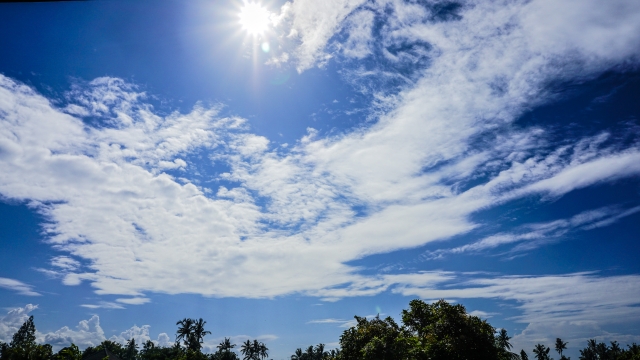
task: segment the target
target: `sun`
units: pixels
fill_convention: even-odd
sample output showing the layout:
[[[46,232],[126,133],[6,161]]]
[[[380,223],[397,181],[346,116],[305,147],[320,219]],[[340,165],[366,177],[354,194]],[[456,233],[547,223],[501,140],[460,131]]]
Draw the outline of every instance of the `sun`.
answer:
[[[262,35],[267,29],[270,22],[270,14],[268,10],[257,3],[245,2],[239,16],[242,28],[252,35]]]

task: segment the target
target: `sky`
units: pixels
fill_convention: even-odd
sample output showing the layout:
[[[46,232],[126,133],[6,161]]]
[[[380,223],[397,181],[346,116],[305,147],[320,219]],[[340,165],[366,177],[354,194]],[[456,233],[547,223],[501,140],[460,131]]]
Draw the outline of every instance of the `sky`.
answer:
[[[212,351],[225,336],[237,342],[256,338],[268,345],[272,359],[288,359],[296,348],[323,343],[336,348],[340,334],[353,323],[353,315],[399,317],[412,298],[463,303],[468,311],[509,332],[515,349],[530,352],[537,342],[552,346],[557,336],[568,342],[567,355],[575,358],[590,338],[627,344],[640,341],[640,63],[640,3],[634,0],[465,0],[309,0],[246,2],[238,0],[92,0],[75,2],[0,3],[0,337],[6,342],[30,314],[34,316],[38,340],[60,348],[73,342],[83,349],[107,339],[124,342],[131,338],[169,346],[175,340],[176,322],[187,317],[207,320],[204,351]]]

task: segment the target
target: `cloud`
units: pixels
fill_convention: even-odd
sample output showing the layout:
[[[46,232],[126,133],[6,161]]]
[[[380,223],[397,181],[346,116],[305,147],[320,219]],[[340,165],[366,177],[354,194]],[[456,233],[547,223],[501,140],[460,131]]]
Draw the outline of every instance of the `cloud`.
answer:
[[[121,303],[133,305],[139,305],[144,304],[150,302],[149,298],[140,297],[136,297],[134,298],[122,298],[116,299],[116,301]]]
[[[561,219],[543,223],[527,224],[520,226],[519,232],[500,233],[489,236],[476,242],[454,248],[431,251],[424,254],[425,259],[437,259],[449,254],[473,253],[495,248],[510,244],[521,243],[507,252],[511,254],[531,250],[540,246],[559,239],[572,232],[588,230],[610,225],[627,216],[632,215],[640,211],[640,205],[626,210],[615,207],[608,207],[582,212],[568,219]]]
[[[106,340],[105,334],[100,324],[100,319],[98,315],[93,315],[90,319],[80,321],[74,330],[65,326],[54,332],[42,333],[37,334],[38,341],[50,344],[57,350],[72,343],[83,349],[90,346],[96,346]],[[122,332],[118,335],[111,336],[108,340],[125,344],[131,339],[135,339],[138,345],[150,340],[159,346],[169,346],[173,344],[166,333],[160,333],[155,341],[150,338],[150,325],[144,325],[139,327],[135,325],[128,329]]]
[[[118,79],[103,78],[71,90],[68,105],[60,110],[32,90],[3,77],[0,105],[5,116],[0,139],[0,162],[9,172],[0,176],[0,191],[5,197],[31,200],[49,218],[50,243],[90,263],[90,271],[70,271],[64,281],[70,285],[89,280],[100,294],[120,294],[143,300],[144,292],[189,293],[218,296],[267,297],[298,293],[334,300],[349,296],[366,296],[388,291],[430,299],[490,298],[514,304],[521,313],[516,319],[530,325],[517,341],[524,343],[537,337],[535,330],[561,323],[573,334],[595,326],[637,318],[638,280],[637,275],[608,277],[591,274],[473,278],[464,283],[462,275],[446,271],[364,276],[348,262],[370,255],[415,247],[473,231],[481,226],[470,219],[474,213],[527,196],[557,198],[575,190],[640,174],[640,148],[637,142],[609,146],[610,133],[557,143],[546,128],[513,129],[510,124],[527,109],[555,100],[546,90],[549,82],[591,79],[621,64],[636,64],[640,42],[640,5],[632,1],[509,1],[468,1],[446,18],[437,12],[432,1],[425,6],[399,1],[344,1],[296,1],[286,5],[281,26],[298,46],[288,51],[300,72],[339,57],[362,59],[375,56],[375,66],[350,69],[355,82],[365,78],[402,78],[400,91],[375,98],[380,109],[373,123],[343,134],[321,137],[312,130],[294,146],[276,151],[268,139],[248,132],[241,119],[219,117],[218,110],[196,107],[191,113],[160,116],[144,103],[144,93]],[[487,237],[463,251],[476,251],[510,243],[528,243],[615,220],[632,209],[607,208],[554,222],[533,225]],[[226,183],[209,194],[196,181],[180,182],[169,174],[178,169],[187,181],[198,164],[189,160],[190,153],[203,148],[230,168],[227,173],[209,175]],[[109,126],[91,128],[76,117],[86,114],[103,117]],[[382,8],[391,14],[375,23]]]
[[[57,348],[61,348],[69,345],[72,343],[83,349],[90,346],[96,346],[106,339],[103,330],[100,325],[100,320],[98,315],[94,315],[88,320],[83,320],[79,322],[75,329],[65,326],[54,332],[45,333],[38,336],[44,343],[48,343]]]
[[[299,39],[299,45],[296,50],[297,64],[298,71],[303,71],[319,63],[321,64],[327,61],[331,56],[323,51],[329,40],[340,27],[342,22],[352,11],[365,2],[364,0],[333,0],[320,2],[309,0],[299,0],[286,4],[283,9],[292,20],[289,30],[289,36]]]
[[[14,334],[20,327],[23,324],[27,321],[29,317],[29,313],[38,308],[38,305],[28,304],[22,308],[20,307],[10,310],[4,317],[0,318],[0,340],[6,343],[10,342]]]
[[[77,269],[80,265],[78,261],[71,258],[67,256],[56,256],[58,257],[54,257],[51,261],[51,265],[58,268],[63,271],[73,271]]]
[[[487,319],[492,317],[495,315],[497,315],[497,313],[491,312],[487,312],[479,310],[473,310],[475,311],[470,311],[469,314],[470,315],[479,317],[483,319]]]
[[[110,302],[102,301],[97,304],[83,304],[79,306],[91,309],[97,309],[101,308],[108,309],[123,309],[125,308],[121,305],[116,303]]]
[[[466,281],[457,281],[442,289],[435,289],[431,287],[420,287],[413,285],[401,285],[393,290],[407,296],[418,296],[422,298],[449,298],[456,299],[483,298],[516,301],[517,307],[523,311],[522,315],[514,317],[515,320],[526,323],[542,323],[591,321],[601,324],[623,323],[640,314],[639,302],[640,286],[640,275],[628,275],[603,277],[588,273],[540,276],[504,276],[492,278],[473,278]],[[617,293],[615,297],[608,296],[613,292]]]
[[[338,324],[339,327],[343,327],[346,328],[350,327],[354,325],[354,320],[348,320],[338,319],[329,318],[325,319],[322,319],[312,320],[306,323],[311,324]]]
[[[32,290],[33,287],[14,279],[4,278],[0,277],[0,287],[9,290],[14,291],[21,295],[32,296],[39,296],[42,295]]]
[[[556,338],[560,338],[564,341],[568,343],[566,354],[572,357],[579,355],[578,351],[586,347],[588,340],[595,339],[599,342],[609,343],[611,341],[617,341],[623,348],[628,344],[636,343],[640,340],[640,336],[606,331],[595,322],[589,321],[581,321],[571,322],[563,321],[556,323],[534,323],[530,324],[519,334],[512,337],[511,342],[515,349],[524,349],[531,354],[531,350],[535,345],[541,343],[551,347],[555,342]]]
[[[564,276],[475,279],[467,289],[433,290],[459,276],[445,271],[364,276],[351,262],[369,255],[413,248],[473,231],[483,225],[473,222],[472,214],[525,197],[559,197],[573,190],[640,175],[638,142],[610,145],[608,133],[555,143],[549,130],[539,126],[516,130],[510,125],[526,110],[556,99],[546,91],[550,81],[588,80],[623,63],[637,64],[640,8],[631,1],[581,2],[562,12],[550,1],[470,1],[445,19],[430,7],[415,12],[416,3],[373,1],[369,9],[360,8],[362,1],[297,1],[285,6],[292,37],[300,42],[295,51],[299,71],[328,61],[333,40],[357,58],[381,54],[390,60],[370,72],[400,73],[398,66],[412,64],[410,81],[397,93],[380,95],[374,101],[379,110],[373,122],[345,133],[324,137],[312,129],[292,147],[276,149],[269,139],[251,133],[243,119],[221,116],[218,107],[195,106],[191,112],[160,115],[146,101],[146,94],[123,80],[105,77],[71,87],[64,105],[58,106],[29,87],[0,75],[0,168],[0,194],[8,199],[25,200],[46,217],[47,243],[88,264],[84,267],[61,257],[51,265],[64,272],[64,284],[75,285],[88,280],[98,293],[123,295],[118,301],[83,305],[90,308],[116,308],[145,301],[144,293],[191,293],[213,296],[264,298],[299,293],[333,301],[350,296],[368,296],[387,291],[430,297],[487,297],[519,302],[523,321],[538,321],[530,314],[567,318],[574,315],[543,313],[528,296],[556,294],[556,286],[572,290],[587,283],[605,292],[607,282],[627,288],[618,311],[603,299],[571,300],[581,316],[596,316],[585,308],[597,303],[612,319],[635,313],[629,302],[637,297],[632,277]],[[393,9],[375,42],[367,36],[371,17],[383,5]],[[192,156],[203,150],[213,160],[229,167],[224,173],[206,173]],[[82,121],[83,116],[97,117],[97,124]],[[354,35],[340,40],[342,28]],[[598,316],[593,321],[610,321]]]

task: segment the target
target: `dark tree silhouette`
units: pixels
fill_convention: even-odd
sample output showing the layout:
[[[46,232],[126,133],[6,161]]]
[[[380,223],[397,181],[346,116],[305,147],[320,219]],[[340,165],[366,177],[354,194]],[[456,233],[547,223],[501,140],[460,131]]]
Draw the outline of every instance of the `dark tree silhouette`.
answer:
[[[555,347],[556,353],[557,351],[561,358],[562,359],[564,359],[563,352],[567,347],[567,342],[563,342],[560,338],[556,338]]]
[[[549,353],[551,349],[542,344],[537,344],[533,350],[533,351],[537,360],[550,360]]]
[[[294,354],[294,355],[291,356],[291,360],[305,360],[305,353],[304,355],[301,348],[297,348]]]
[[[217,347],[217,351],[212,357],[213,360],[235,360],[239,359],[236,353],[232,351],[236,345],[231,343],[230,338],[225,338]]]
[[[501,329],[499,333],[497,334],[495,339],[497,348],[500,353],[500,358],[504,360],[518,360],[521,358],[516,354],[509,351],[512,347],[511,343],[508,341],[512,338],[507,335],[506,329]]]
[[[50,344],[38,345],[35,341],[36,337],[35,335],[36,329],[32,315],[27,319],[13,336],[10,344],[0,343],[0,358],[3,360],[20,360],[24,359],[33,360],[48,360],[52,358],[53,352]]]
[[[194,320],[189,318],[185,318],[177,322],[176,325],[180,325],[176,333],[176,343],[178,343],[182,340],[186,348],[190,348],[190,342],[193,338],[193,328]]]
[[[205,336],[212,333],[204,329],[204,325],[207,323],[201,318],[196,321],[193,321],[192,338],[190,345],[190,349],[200,352],[202,345]]]

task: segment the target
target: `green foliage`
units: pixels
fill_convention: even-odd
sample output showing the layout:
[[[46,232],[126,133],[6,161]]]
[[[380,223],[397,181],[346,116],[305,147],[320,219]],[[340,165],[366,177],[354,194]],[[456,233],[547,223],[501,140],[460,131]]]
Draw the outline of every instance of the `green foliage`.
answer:
[[[475,316],[468,315],[464,306],[458,304],[453,306],[442,299],[432,304],[428,304],[420,300],[412,300],[410,304],[410,310],[402,310],[402,320],[406,327],[416,336],[418,351],[414,353],[416,359],[443,360],[464,360],[468,359],[485,360],[494,360],[498,358],[499,353],[494,340],[495,329],[487,322]]]
[[[58,353],[54,355],[54,359],[57,360],[82,360],[82,352],[76,345],[72,343],[69,347],[62,348]]]
[[[48,344],[40,345],[35,342],[35,328],[33,316],[30,316],[29,318],[19,329],[13,336],[11,343],[8,345],[4,343],[0,345],[0,358],[3,360],[48,360],[52,358],[53,353],[51,345]]]
[[[416,341],[408,330],[399,326],[390,316],[385,319],[381,319],[377,316],[370,320],[363,317],[354,316],[358,324],[355,327],[345,330],[340,338],[341,352],[338,359],[351,360],[359,359],[368,360],[392,360],[409,359],[411,350],[416,347]]]
[[[290,360],[516,360],[529,360],[527,353],[522,349],[519,355],[511,352],[512,346],[506,330],[502,329],[496,334],[494,329],[488,322],[467,314],[464,306],[450,304],[443,300],[430,304],[413,299],[408,310],[402,310],[402,324],[398,325],[391,316],[383,319],[378,316],[371,319],[355,316],[356,325],[344,331],[340,339],[341,348],[326,351],[324,343],[297,350]],[[107,340],[95,347],[89,347],[82,351],[74,344],[63,348],[54,355],[50,344],[36,344],[36,329],[32,315],[17,331],[9,344],[0,341],[0,360],[85,360],[97,354],[112,354],[123,360],[241,360],[228,337],[217,346],[217,351],[212,354],[203,354],[201,350],[204,336],[211,333],[204,329],[205,321],[186,318],[177,322],[178,329],[174,346],[160,347],[149,341],[143,342],[141,350],[133,337],[125,345]],[[634,343],[624,349],[615,341],[608,344],[591,339],[580,353],[580,360],[640,360],[640,346]],[[256,340],[246,340],[240,348],[244,360],[263,360],[268,357],[268,349],[265,344]],[[552,348],[538,343],[533,350],[536,360],[553,360],[549,354]],[[554,348],[562,360],[571,360],[562,353],[567,347],[567,343],[556,337]]]
[[[138,351],[136,343],[134,338],[131,338],[127,343],[127,344],[124,350],[124,355],[123,360],[136,360],[138,355]]]
[[[467,314],[463,305],[452,305],[443,300],[430,304],[414,299],[410,304],[410,309],[402,311],[403,326],[399,326],[392,318],[381,319],[377,317],[370,320],[356,316],[357,325],[345,331],[340,339],[341,351],[337,358],[347,360],[357,359],[368,360],[402,359],[421,360],[464,360],[468,359],[487,360],[499,359],[501,353],[496,345],[499,341],[508,350],[511,346],[508,342],[509,338],[504,331],[502,340],[494,338],[495,329],[485,321]],[[509,360],[517,355],[508,352]]]
[[[28,319],[19,329],[13,336],[10,346],[12,348],[24,348],[32,346],[35,344],[35,326],[33,316],[30,316]]]

